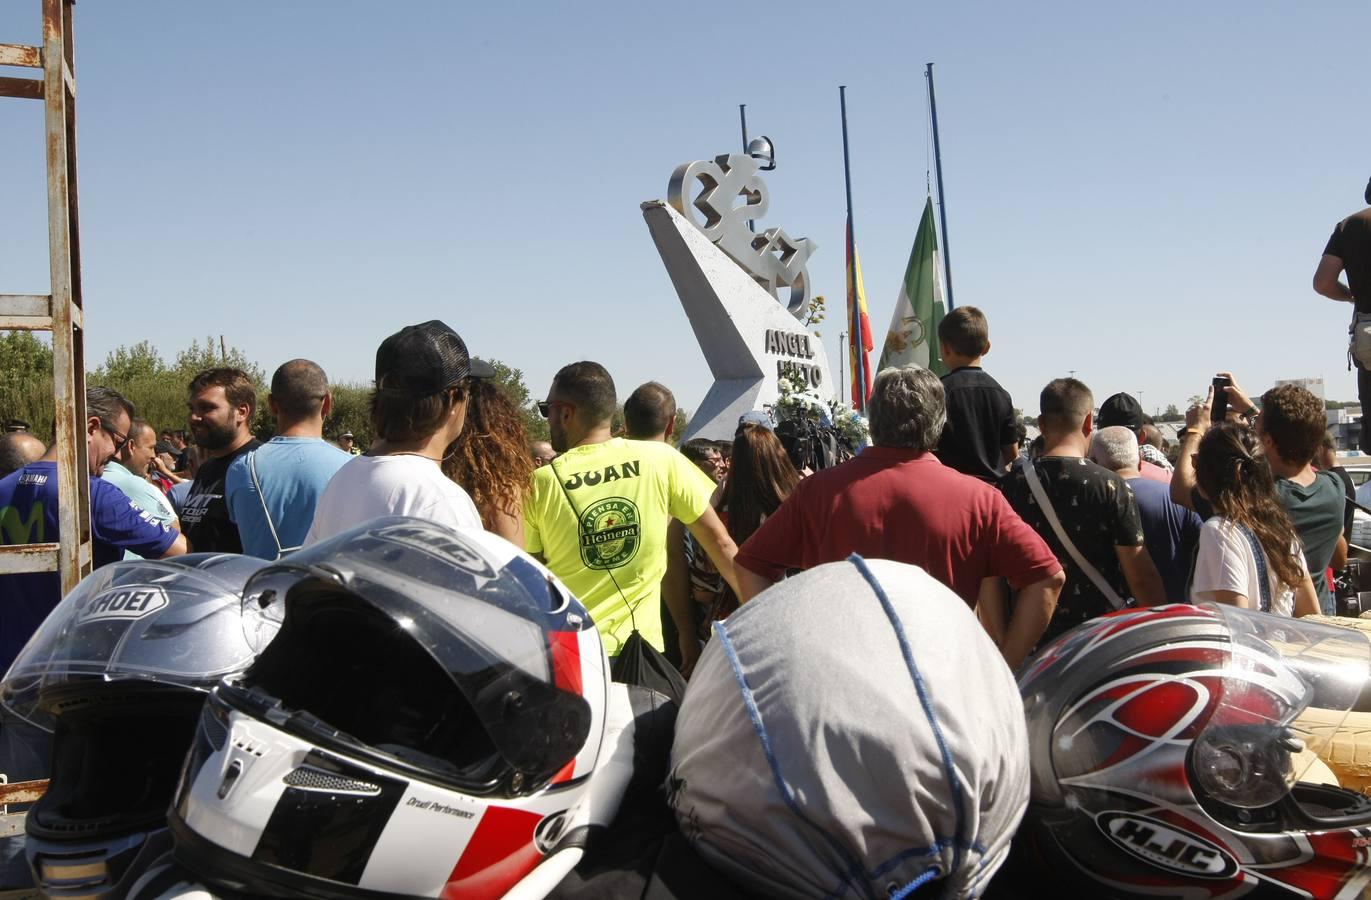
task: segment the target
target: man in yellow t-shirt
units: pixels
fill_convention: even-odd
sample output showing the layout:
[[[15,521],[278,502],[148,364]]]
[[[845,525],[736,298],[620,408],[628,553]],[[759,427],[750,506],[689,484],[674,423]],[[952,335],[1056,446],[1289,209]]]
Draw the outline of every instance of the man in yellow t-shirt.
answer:
[[[598,627],[610,656],[614,656],[635,627],[652,645],[664,650],[659,607],[662,578],[667,568],[666,539],[669,520],[674,516],[685,524],[731,586],[735,584],[732,562],[736,547],[709,501],[716,485],[673,448],[661,443],[612,438],[611,421],[617,403],[611,375],[597,362],[577,362],[559,370],[541,410],[549,420],[551,442],[558,455],[552,463],[534,470],[533,489],[524,509],[525,549],[546,563],[587,608]]]

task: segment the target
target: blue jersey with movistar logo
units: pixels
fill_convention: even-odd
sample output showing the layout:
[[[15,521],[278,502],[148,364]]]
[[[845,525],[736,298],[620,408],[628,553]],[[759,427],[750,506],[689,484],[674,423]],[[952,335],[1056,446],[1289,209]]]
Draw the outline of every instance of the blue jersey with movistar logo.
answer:
[[[177,531],[156,522],[134,504],[117,487],[99,478],[90,478],[93,567],[98,567],[122,558],[125,548],[147,558],[161,557],[177,538]],[[58,541],[58,499],[56,462],[34,462],[0,480],[0,545],[36,544]],[[60,579],[56,572],[0,575],[0,674],[6,670],[38,626],[61,599]]]

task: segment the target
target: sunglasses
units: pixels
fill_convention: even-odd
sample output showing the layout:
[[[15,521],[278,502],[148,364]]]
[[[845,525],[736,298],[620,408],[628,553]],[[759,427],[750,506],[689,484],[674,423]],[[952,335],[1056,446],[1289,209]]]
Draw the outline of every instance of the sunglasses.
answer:
[[[101,429],[107,432],[115,440],[113,453],[116,455],[121,452],[130,440],[130,435],[126,433],[122,434],[102,421],[100,425]]]
[[[574,407],[574,405],[565,401],[555,400],[546,400],[544,401],[538,401],[537,406],[540,414],[544,419],[549,418],[551,409],[556,406],[561,405]]]

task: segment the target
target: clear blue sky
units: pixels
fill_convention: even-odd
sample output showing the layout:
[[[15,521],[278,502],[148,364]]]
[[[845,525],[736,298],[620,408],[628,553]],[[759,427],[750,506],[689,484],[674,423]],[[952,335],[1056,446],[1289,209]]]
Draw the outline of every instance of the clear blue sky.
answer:
[[[956,299],[988,313],[994,346],[986,364],[1030,413],[1044,382],[1073,368],[1097,394],[1143,390],[1148,409],[1201,392],[1215,369],[1230,367],[1256,391],[1280,377],[1324,376],[1330,398],[1356,397],[1343,357],[1349,307],[1313,295],[1308,282],[1334,222],[1358,208],[1371,166],[1365,48],[1371,13],[1368,3],[938,4],[887,3],[783,5],[277,2],[189,3],[88,0],[77,7],[81,202],[90,366],[116,346],[148,338],[169,356],[196,337],[221,333],[269,370],[295,355],[316,358],[336,380],[369,380],[378,340],[405,324],[440,316],[462,332],[473,352],[522,368],[538,397],[560,364],[587,357],[607,364],[625,396],[639,382],[657,378],[693,408],[711,379],[640,215],[639,202],[662,196],[676,164],[738,149],[737,103],[747,102],[752,134],[767,133],[779,147],[767,222],[819,242],[810,277],[831,302],[824,340],[834,354],[842,317],[843,197],[837,85],[848,84],[857,236],[878,346],[888,323],[924,197],[929,145],[923,63],[935,61]],[[0,292],[47,292],[41,108],[34,102],[0,99]],[[0,7],[0,42],[38,42],[39,0],[9,0]]]

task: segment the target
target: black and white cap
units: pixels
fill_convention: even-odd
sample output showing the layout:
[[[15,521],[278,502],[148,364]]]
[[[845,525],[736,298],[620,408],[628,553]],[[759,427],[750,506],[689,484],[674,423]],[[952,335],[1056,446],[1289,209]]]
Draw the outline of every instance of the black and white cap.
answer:
[[[694,672],[677,721],[669,787],[677,821],[701,855],[744,887],[785,897],[902,896],[931,880],[943,881],[942,897],[976,897],[1003,862],[1028,800],[1028,751],[1022,703],[1011,672],[963,600],[915,565],[853,557],[781,581],[718,625]]]

